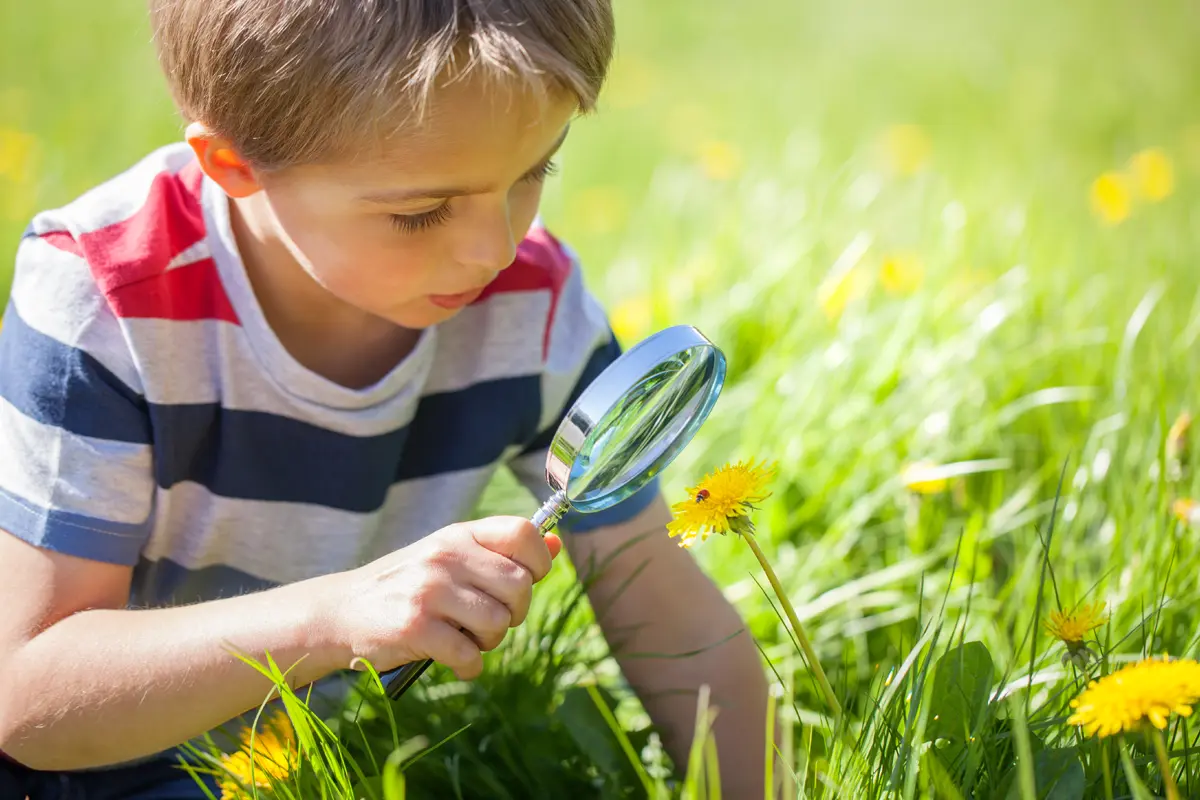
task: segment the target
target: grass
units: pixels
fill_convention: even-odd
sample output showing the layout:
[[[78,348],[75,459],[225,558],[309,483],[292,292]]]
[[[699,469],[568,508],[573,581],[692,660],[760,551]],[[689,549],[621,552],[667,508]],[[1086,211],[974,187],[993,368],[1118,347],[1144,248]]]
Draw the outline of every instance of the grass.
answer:
[[[1015,797],[1058,776],[1060,797],[1163,792],[1153,744],[1132,736],[1124,746],[1081,739],[1063,721],[1083,678],[1036,626],[1049,610],[1102,599],[1113,613],[1098,646],[1104,672],[1147,654],[1196,655],[1200,562],[1194,530],[1171,515],[1173,500],[1198,494],[1197,476],[1184,459],[1176,476],[1165,451],[1168,427],[1182,410],[1196,409],[1200,234],[1194,215],[1200,182],[1200,11],[1178,0],[1137,7],[1112,1],[981,4],[754,0],[699,8],[682,0],[618,1],[621,46],[601,114],[576,124],[543,207],[547,220],[584,255],[590,280],[628,342],[669,323],[693,323],[727,351],[731,379],[710,422],[665,478],[673,495],[717,463],[744,457],[779,460],[781,477],[756,523],[766,550],[847,711],[844,728],[828,730],[818,689],[804,672],[746,547],[718,538],[696,554],[745,615],[777,675],[790,744],[777,771],[806,796]],[[179,133],[150,52],[140,5],[45,0],[33,11],[0,10],[0,240],[9,252],[34,209],[63,202]],[[471,688],[434,668],[411,697],[430,721],[397,732],[435,742],[471,721],[471,727],[407,769],[413,796],[550,796],[535,781],[586,776],[571,792],[615,797],[644,785],[599,716],[589,715],[587,744],[545,730],[504,730],[518,708],[584,714],[583,675],[622,696],[611,664],[529,662],[527,638],[516,636]],[[1129,219],[1106,225],[1088,205],[1091,181],[1147,148],[1162,148],[1173,168],[1173,191],[1159,202],[1135,200]],[[1200,792],[1194,731],[1174,722],[1167,743],[1183,795]],[[913,494],[899,476],[919,460],[959,473],[940,494]],[[930,749],[925,734],[941,725],[947,697],[976,738]],[[640,749],[652,742],[636,703],[623,699],[612,714]],[[502,479],[490,488],[483,509],[534,510]],[[539,592],[548,609],[573,590],[565,569]],[[668,791],[701,797],[701,765]],[[591,638],[585,608],[560,636]],[[520,741],[535,734],[547,749],[534,764]]]

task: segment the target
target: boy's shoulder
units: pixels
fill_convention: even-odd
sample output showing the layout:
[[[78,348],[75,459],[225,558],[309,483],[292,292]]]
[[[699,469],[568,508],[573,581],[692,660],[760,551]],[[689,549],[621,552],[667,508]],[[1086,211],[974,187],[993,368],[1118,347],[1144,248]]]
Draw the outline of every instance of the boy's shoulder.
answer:
[[[204,243],[207,233],[201,197],[204,177],[189,146],[182,143],[156,149],[122,172],[106,180],[66,204],[35,215],[22,237],[22,245],[35,245],[45,254],[45,247],[83,260],[97,289],[120,316],[135,315],[146,305],[161,297],[163,287],[147,286],[175,271],[172,279],[185,276],[189,271],[178,272],[176,268],[201,262],[207,254]]]

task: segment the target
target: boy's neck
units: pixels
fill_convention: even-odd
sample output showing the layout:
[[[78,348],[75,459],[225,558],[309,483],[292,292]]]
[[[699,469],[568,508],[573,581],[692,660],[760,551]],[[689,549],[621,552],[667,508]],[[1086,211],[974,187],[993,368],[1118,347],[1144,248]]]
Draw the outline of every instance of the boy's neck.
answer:
[[[260,193],[247,198],[230,200],[230,219],[235,240],[250,283],[268,324],[285,349],[302,365],[335,383],[355,389],[371,386],[384,377],[412,351],[420,335],[419,331],[400,327],[391,322],[342,302],[314,281],[263,221],[270,218]]]

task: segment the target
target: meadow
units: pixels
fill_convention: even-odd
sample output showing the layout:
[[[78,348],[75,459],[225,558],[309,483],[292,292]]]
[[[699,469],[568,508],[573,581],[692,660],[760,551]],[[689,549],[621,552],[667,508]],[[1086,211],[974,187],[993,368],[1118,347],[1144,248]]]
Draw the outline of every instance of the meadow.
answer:
[[[783,740],[774,773],[785,797],[1043,798],[1200,796],[1198,736],[1181,713],[1119,736],[1095,737],[1068,720],[1088,682],[1150,657],[1195,658],[1200,650],[1200,517],[1189,413],[1199,413],[1195,359],[1200,335],[1200,7],[1178,0],[1136,5],[1112,0],[996,3],[741,0],[736,3],[617,0],[620,49],[598,113],[575,124],[542,208],[548,224],[583,256],[588,283],[605,302],[626,345],[670,324],[694,324],[727,353],[730,379],[712,418],[663,478],[673,502],[710,469],[745,458],[778,463],[771,495],[756,514],[757,535],[845,710],[833,718],[750,551],[735,537],[713,537],[692,551],[746,617],[774,681]],[[301,759],[246,797],[721,797],[702,739],[692,764],[667,764],[599,641],[570,569],[558,569],[538,590],[534,617],[488,658],[485,676],[466,685],[436,666],[394,709],[375,707],[354,725],[347,714],[319,723],[292,705]],[[33,212],[68,200],[181,132],[153,59],[141,2],[0,1],[0,243],[9,255]],[[1069,647],[1045,627],[1052,614],[1084,607],[1097,625]],[[501,475],[479,511],[532,514],[533,502]]]

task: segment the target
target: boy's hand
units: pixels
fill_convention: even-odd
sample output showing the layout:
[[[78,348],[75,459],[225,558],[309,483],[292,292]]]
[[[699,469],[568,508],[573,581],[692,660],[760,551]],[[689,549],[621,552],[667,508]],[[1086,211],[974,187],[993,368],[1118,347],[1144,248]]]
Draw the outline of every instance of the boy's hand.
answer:
[[[472,679],[482,673],[482,653],[499,646],[509,628],[521,624],[528,612],[533,584],[545,577],[562,545],[556,535],[541,536],[532,522],[520,517],[493,517],[444,527],[416,543],[359,568],[317,580],[323,588],[317,601],[341,669],[350,666],[354,658],[366,658],[380,672],[428,657],[452,669],[460,679]]]

